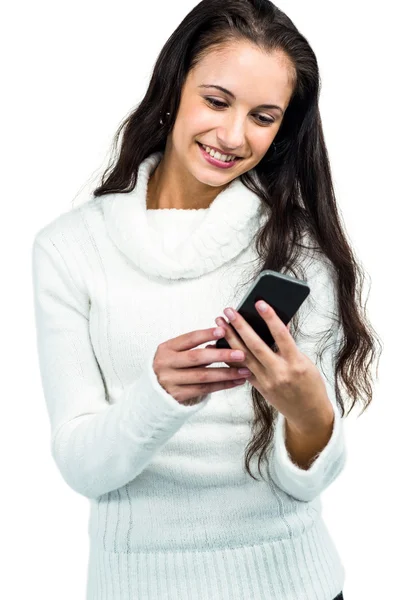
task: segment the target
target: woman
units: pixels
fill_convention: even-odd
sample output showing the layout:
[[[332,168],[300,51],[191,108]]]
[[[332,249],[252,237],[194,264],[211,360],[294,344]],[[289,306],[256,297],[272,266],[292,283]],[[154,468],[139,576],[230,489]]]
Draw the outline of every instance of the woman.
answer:
[[[115,141],[123,131],[119,155],[88,202],[57,217],[38,232],[33,243],[33,268],[38,348],[43,386],[51,422],[53,458],[69,487],[90,499],[90,550],[86,599],[325,600],[342,598],[345,570],[321,515],[321,494],[339,475],[345,466],[344,406],[338,384],[340,378],[353,406],[364,397],[366,408],[372,400],[370,366],[378,344],[358,305],[357,277],[362,275],[340,223],[318,107],[319,73],[315,54],[288,17],[270,2],[251,0],[202,0],[185,18],[160,51],[145,98],[120,127]],[[234,310],[251,282],[265,268],[306,279],[312,291],[287,328],[273,309],[261,313],[277,343],[273,352]],[[225,336],[232,349],[244,353],[235,359],[229,350],[215,348],[215,339]],[[250,464],[257,457],[260,480],[253,475]]]

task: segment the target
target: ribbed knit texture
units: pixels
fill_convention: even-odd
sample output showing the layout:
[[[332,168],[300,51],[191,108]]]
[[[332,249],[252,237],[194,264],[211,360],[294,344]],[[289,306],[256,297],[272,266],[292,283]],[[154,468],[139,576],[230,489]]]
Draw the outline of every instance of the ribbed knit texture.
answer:
[[[128,194],[112,194],[94,198],[56,218],[37,233],[33,243],[33,282],[39,363],[45,399],[51,426],[51,453],[65,482],[78,493],[90,499],[89,554],[86,600],[332,600],[343,588],[345,570],[321,515],[321,494],[344,469],[346,454],[344,426],[335,400],[332,355],[337,346],[338,334],[319,365],[336,415],[331,440],[306,472],[293,463],[286,451],[284,417],[278,413],[270,462],[261,468],[265,480],[254,481],[244,469],[244,451],[251,437],[253,410],[250,384],[203,396],[196,406],[182,406],[161,386],[151,364],[159,343],[191,331],[211,327],[226,306],[237,306],[247,288],[236,288],[256,270],[254,237],[265,216],[260,199],[237,178],[204,210],[146,210],[147,181],[162,155],[156,152],[141,163],[136,188]],[[303,330],[309,336],[296,339],[297,347],[316,362],[317,342],[325,328],[334,330],[337,311],[333,272],[327,261],[313,259],[306,266],[311,293],[299,311]],[[252,473],[259,478],[256,455],[251,462]],[[227,365],[215,362],[210,368]]]

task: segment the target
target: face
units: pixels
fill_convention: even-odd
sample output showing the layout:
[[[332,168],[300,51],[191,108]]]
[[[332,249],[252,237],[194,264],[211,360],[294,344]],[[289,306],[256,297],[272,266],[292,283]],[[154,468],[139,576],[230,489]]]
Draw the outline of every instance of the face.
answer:
[[[268,54],[244,41],[218,51],[212,51],[189,73],[182,91],[180,104],[174,127],[167,142],[168,162],[178,165],[187,175],[191,175],[198,183],[216,187],[224,186],[237,177],[255,167],[267,152],[280,127],[294,87],[292,65],[283,53]],[[218,149],[224,154],[232,154],[240,158],[228,169],[209,162],[199,144]],[[221,86],[226,91],[210,86]]]

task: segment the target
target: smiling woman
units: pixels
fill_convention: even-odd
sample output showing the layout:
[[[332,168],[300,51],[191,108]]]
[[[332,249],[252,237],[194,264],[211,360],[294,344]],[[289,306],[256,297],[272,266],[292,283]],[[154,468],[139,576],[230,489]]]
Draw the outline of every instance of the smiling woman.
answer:
[[[245,41],[236,40],[211,50],[189,71],[182,87],[182,91],[173,129],[167,139],[163,157],[151,177],[147,208],[207,208],[232,180],[253,169],[268,152],[280,127],[294,89],[295,73],[292,63],[283,51],[268,53]],[[230,155],[236,156],[232,162],[225,159]]]
[[[331,600],[341,598],[346,572],[323,519],[320,496],[342,472],[346,460],[343,390],[353,403],[371,403],[371,370],[378,343],[359,303],[362,274],[340,222],[318,106],[320,75],[316,57],[307,40],[284,13],[267,0],[203,0],[186,16],[161,49],[145,97],[119,128],[114,142],[119,152],[86,204],[60,216],[37,233],[33,247],[33,277],[39,360],[45,397],[50,416],[52,454],[67,485],[90,500],[87,600],[177,600]],[[245,352],[236,361],[230,350],[209,346],[216,338],[214,320],[224,309],[238,306],[239,291],[267,268],[307,280],[311,292],[287,329],[272,311],[265,314],[277,345],[272,353],[245,320],[235,320],[242,339],[229,334],[231,349]],[[257,457],[260,481],[251,470]],[[239,373],[238,366],[248,367],[251,375]]]

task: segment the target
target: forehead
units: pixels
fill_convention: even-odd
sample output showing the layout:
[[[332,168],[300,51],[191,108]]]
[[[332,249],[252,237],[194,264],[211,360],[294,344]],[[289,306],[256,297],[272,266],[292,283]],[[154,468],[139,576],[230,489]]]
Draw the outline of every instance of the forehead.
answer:
[[[290,99],[294,83],[294,66],[288,57],[281,51],[267,53],[259,48],[247,42],[237,42],[222,48],[211,49],[196,66],[188,77],[188,83],[193,89],[203,84],[218,84],[233,92],[239,101],[248,101],[252,106],[268,102],[281,103],[286,107]],[[207,93],[219,93],[211,88]]]

